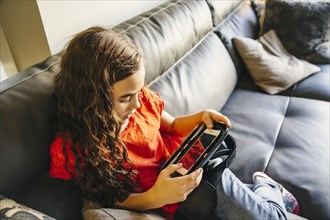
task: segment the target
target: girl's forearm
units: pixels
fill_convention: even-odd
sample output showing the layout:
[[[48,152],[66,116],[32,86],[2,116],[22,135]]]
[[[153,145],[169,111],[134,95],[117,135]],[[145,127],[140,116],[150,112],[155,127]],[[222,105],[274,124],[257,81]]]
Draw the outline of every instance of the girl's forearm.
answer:
[[[164,131],[178,136],[185,137],[200,123],[202,122],[206,123],[207,127],[210,128],[213,126],[213,121],[215,121],[225,123],[230,129],[231,125],[229,119],[220,113],[214,110],[210,109],[206,109],[206,110],[199,112],[195,114],[188,115],[175,118],[170,115],[166,112],[164,111],[162,115],[162,119],[161,128]]]
[[[173,122],[172,133],[179,136],[184,137],[188,135],[199,123],[203,122],[202,118],[202,114],[203,116],[204,112],[198,112],[198,113],[175,118]]]
[[[163,205],[158,201],[156,200],[154,196],[151,195],[149,191],[145,191],[147,192],[139,193],[134,193],[130,194],[128,198],[122,202],[116,202],[114,205],[120,208],[131,209],[137,211],[143,211],[152,209],[159,208]]]

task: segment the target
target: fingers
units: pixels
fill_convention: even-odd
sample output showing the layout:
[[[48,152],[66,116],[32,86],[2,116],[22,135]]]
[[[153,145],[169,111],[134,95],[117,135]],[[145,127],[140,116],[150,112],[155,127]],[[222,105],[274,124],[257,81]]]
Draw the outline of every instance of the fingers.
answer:
[[[233,127],[232,126],[229,119],[225,116],[220,113],[219,114],[221,115],[216,115],[214,119],[215,121],[222,122],[229,128]]]
[[[184,201],[189,194],[199,185],[202,179],[203,168],[200,168],[188,175],[183,176],[174,178],[176,180],[179,182],[179,186],[181,194],[180,198],[180,202]]]
[[[224,123],[228,128],[230,128],[232,127],[230,121],[227,117],[220,113],[214,110],[206,110],[203,115],[202,118],[203,121],[206,125],[208,129],[212,129],[213,127],[213,121]]]
[[[164,169],[161,173],[163,173],[165,176],[170,177],[170,175],[174,173],[176,171],[182,167],[182,163],[177,163],[179,164],[171,164]]]
[[[202,178],[203,174],[203,170],[204,169],[200,168],[198,169],[192,173],[193,177],[193,178],[196,182],[197,183],[196,187],[198,186]]]
[[[171,204],[184,201],[192,190],[196,188],[199,184],[202,178],[202,172],[203,172],[202,168],[198,169],[190,174],[178,177],[172,178],[170,175],[182,167],[182,164],[171,164],[166,168],[161,171],[155,183],[149,191],[148,191],[151,198],[155,198],[160,203],[159,207],[167,204]]]
[[[187,190],[191,190],[197,187],[199,184],[202,178],[203,169],[201,168],[198,169],[191,173],[190,174],[179,177],[175,177],[179,180],[182,181],[181,184],[185,184],[187,186]]]
[[[207,127],[208,129],[212,129],[213,127],[213,120],[210,113],[208,112],[207,111],[205,115],[204,113],[203,121]]]
[[[191,193],[196,187],[198,187],[202,179],[202,176],[203,170],[204,169],[201,168],[197,169],[197,170],[190,174],[188,175],[191,175],[190,184],[190,190],[188,190],[187,195]]]

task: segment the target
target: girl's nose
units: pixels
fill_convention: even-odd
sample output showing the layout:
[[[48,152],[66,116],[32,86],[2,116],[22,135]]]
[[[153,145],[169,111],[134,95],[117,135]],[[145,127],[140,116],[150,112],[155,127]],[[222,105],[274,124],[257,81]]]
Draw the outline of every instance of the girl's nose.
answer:
[[[136,109],[140,108],[141,105],[139,101],[139,96],[140,95],[136,94],[133,99],[131,106],[131,109]]]

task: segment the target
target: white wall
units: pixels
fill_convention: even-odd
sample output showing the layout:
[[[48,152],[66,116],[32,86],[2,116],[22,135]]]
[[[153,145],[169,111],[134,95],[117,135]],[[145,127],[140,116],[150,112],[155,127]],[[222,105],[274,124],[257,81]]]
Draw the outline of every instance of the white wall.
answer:
[[[2,27],[2,25],[0,25],[0,70],[1,72],[0,77],[0,81],[4,80],[8,77],[17,73],[18,71],[13,57],[10,49],[5,35],[4,34]]]
[[[2,65],[1,59],[0,61],[0,82],[6,79],[7,79],[7,75]]]
[[[37,0],[38,5],[41,17],[51,54],[54,54],[62,50],[64,46],[71,36],[91,26],[97,25],[108,26],[113,26],[140,13],[166,2],[168,0],[94,0],[96,1],[90,0]]]
[[[48,57],[50,55],[50,51],[44,30],[36,0],[28,0],[24,1],[12,0],[0,0],[0,13],[1,17],[0,22],[2,28],[1,33],[1,59],[3,67],[5,70],[8,77],[17,73],[17,71],[21,71],[28,67],[37,63]]]

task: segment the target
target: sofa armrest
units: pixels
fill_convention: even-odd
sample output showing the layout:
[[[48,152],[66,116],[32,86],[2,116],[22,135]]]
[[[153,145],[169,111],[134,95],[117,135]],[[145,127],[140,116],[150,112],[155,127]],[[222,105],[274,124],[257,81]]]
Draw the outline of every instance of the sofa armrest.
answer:
[[[144,220],[166,220],[167,218],[156,212],[151,211],[145,212],[137,212],[128,210],[113,208],[103,208],[99,203],[90,201],[85,199],[83,205],[83,219],[86,220],[137,220],[135,219]],[[308,220],[300,216],[290,213],[288,213],[288,220]]]
[[[158,213],[151,211],[143,212],[139,212],[128,210],[116,208],[106,208],[102,207],[102,205],[96,202],[85,199],[84,198],[82,211],[83,219],[86,220],[134,220],[138,219],[141,220],[165,220],[167,219]]]

